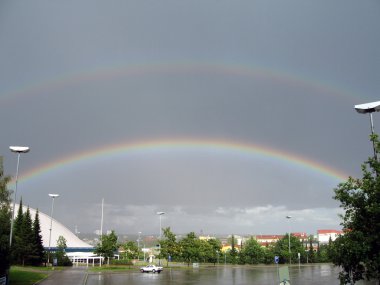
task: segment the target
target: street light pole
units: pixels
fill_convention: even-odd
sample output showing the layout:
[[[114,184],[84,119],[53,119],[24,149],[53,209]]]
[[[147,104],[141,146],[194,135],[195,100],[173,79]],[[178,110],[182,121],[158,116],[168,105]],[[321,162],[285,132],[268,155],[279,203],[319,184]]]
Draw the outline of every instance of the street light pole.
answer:
[[[30,148],[25,146],[11,146],[9,147],[11,151],[18,154],[17,159],[16,177],[15,184],[15,189],[13,202],[12,215],[10,232],[9,245],[11,249],[12,243],[13,233],[13,229],[15,214],[15,205],[17,192],[18,186],[18,178],[19,170],[20,154],[22,153],[26,153],[30,151]]]
[[[52,199],[51,216],[50,230],[49,237],[48,255],[48,265],[50,261],[51,240],[52,228],[53,217],[54,203],[55,198],[59,197],[59,194],[49,194],[49,195]]]
[[[140,248],[140,244],[141,232],[138,232],[138,241],[137,239],[138,245],[138,262],[139,260]]]
[[[159,239],[161,240],[162,233],[162,229],[161,218],[163,214],[164,216],[165,212],[157,212],[157,215],[159,215],[160,227]]]
[[[370,123],[372,137],[374,134],[374,129],[373,118],[372,113],[380,111],[380,101],[375,101],[377,102],[373,102],[356,105],[354,107],[357,112],[361,114],[369,114],[370,118]],[[376,147],[374,141],[372,141],[374,154],[374,157],[377,161],[377,156]]]
[[[288,235],[289,247],[288,245],[289,253],[289,264],[291,264],[291,251],[290,236],[290,219],[293,217],[289,215],[285,217],[289,220],[289,231]]]
[[[159,256],[161,253],[161,242],[160,244],[162,233],[162,228],[161,219],[163,214],[164,216],[165,212],[157,212],[157,215],[159,215],[160,226],[159,241]],[[161,264],[160,258],[159,257],[159,267]]]

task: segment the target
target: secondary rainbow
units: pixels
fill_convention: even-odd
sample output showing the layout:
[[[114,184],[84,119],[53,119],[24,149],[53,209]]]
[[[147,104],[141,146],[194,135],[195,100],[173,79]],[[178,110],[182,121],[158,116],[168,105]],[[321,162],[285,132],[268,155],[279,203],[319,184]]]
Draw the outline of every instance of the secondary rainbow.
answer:
[[[185,139],[165,139],[147,140],[136,142],[126,142],[118,144],[112,144],[82,152],[69,155],[57,160],[49,162],[33,169],[20,177],[20,180],[27,181],[40,176],[46,175],[58,169],[69,168],[82,162],[102,157],[106,158],[115,154],[140,153],[146,155],[150,152],[169,151],[179,151],[184,152],[195,151],[220,152],[222,155],[228,153],[235,153],[246,156],[253,155],[258,155],[283,162],[291,165],[298,166],[329,177],[337,181],[342,181],[347,179],[348,175],[338,170],[318,162],[290,153],[283,151],[254,144],[236,141],[205,139],[193,139],[195,138]]]
[[[17,101],[19,97],[39,96],[41,94],[54,94],[54,91],[67,87],[88,82],[92,82],[105,81],[118,78],[126,77],[143,76],[151,74],[158,74],[162,75],[167,74],[194,74],[225,75],[243,77],[257,78],[280,82],[295,86],[307,86],[310,88],[322,90],[324,94],[349,98],[356,103],[361,96],[351,91],[321,79],[310,78],[303,75],[297,74],[287,71],[259,66],[252,66],[247,64],[223,62],[171,61],[165,62],[128,64],[106,67],[102,66],[94,69],[73,73],[68,73],[36,83],[19,87],[17,90],[9,90],[8,92],[1,94],[0,98],[2,101],[7,100]]]

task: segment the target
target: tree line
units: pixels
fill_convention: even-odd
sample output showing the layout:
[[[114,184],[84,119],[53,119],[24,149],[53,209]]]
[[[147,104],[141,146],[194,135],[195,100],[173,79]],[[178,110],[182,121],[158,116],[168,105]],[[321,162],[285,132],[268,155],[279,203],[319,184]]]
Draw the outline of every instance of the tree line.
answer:
[[[289,263],[288,238],[288,234],[274,244],[269,244],[265,246],[260,245],[256,239],[252,237],[242,244],[237,245],[235,237],[232,235],[229,241],[230,248],[222,252],[222,244],[220,240],[215,238],[206,239],[199,239],[194,232],[189,233],[183,238],[177,241],[174,235],[169,228],[163,229],[164,237],[160,242],[161,248],[159,258],[180,262],[184,262],[189,265],[194,262],[207,263],[254,264],[273,264],[275,255],[280,257],[279,263]],[[306,262],[306,250],[303,244],[295,237],[291,235],[291,255],[296,256],[299,251],[302,257],[301,262]],[[311,259],[310,257],[309,262],[317,262],[317,258]]]
[[[314,241],[311,235],[308,240],[302,241],[290,234],[290,253],[289,250],[289,235],[287,234],[275,243],[263,246],[259,244],[257,240],[252,237],[239,246],[234,236],[229,239],[230,249],[223,251],[221,240],[214,238],[206,239],[199,239],[193,231],[189,233],[184,237],[179,240],[169,227],[163,229],[163,238],[157,241],[158,245],[154,248],[156,259],[165,260],[167,265],[171,262],[183,262],[189,265],[195,262],[202,263],[254,264],[274,264],[275,255],[279,257],[279,263],[299,262],[306,263],[331,262],[332,258],[330,254],[332,245],[331,239],[329,244],[317,245],[316,248],[313,247]],[[120,244],[117,243],[117,234],[113,231],[108,235],[103,235],[101,241],[97,246],[95,252],[100,255],[108,259],[112,257],[116,251],[120,251],[121,261],[113,261],[116,263],[130,263],[131,260],[138,259],[144,255],[135,241],[130,241]],[[298,260],[298,253],[301,255]]]
[[[21,199],[19,206],[17,215],[14,221],[13,233],[13,237],[11,251],[11,260],[10,260],[12,264],[27,265],[41,265],[45,260],[45,251],[43,245],[40,225],[39,214],[38,210],[37,210],[33,221],[30,212],[29,208],[28,206],[26,212],[23,212],[23,205]]]

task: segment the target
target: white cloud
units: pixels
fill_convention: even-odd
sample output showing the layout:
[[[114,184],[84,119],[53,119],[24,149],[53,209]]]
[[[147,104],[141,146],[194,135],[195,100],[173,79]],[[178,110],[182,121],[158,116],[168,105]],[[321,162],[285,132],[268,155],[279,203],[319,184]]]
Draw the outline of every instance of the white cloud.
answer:
[[[340,230],[338,214],[342,212],[340,208],[315,208],[295,210],[290,210],[284,206],[278,206],[268,205],[256,207],[217,207],[216,209],[200,208],[180,205],[174,206],[160,207],[157,205],[136,205],[116,206],[108,204],[104,206],[104,229],[114,229],[120,233],[135,233],[140,231],[146,234],[158,235],[159,231],[159,218],[156,213],[163,210],[166,213],[161,218],[163,228],[170,227],[176,233],[186,233],[193,231],[198,234],[202,232],[206,234],[229,234],[233,233],[240,234],[280,234],[289,231],[289,227],[292,232],[305,232],[309,234],[313,234],[319,229],[331,228]],[[86,215],[92,216],[92,220],[97,222],[91,224],[95,229],[99,227],[100,223],[100,212],[99,205],[87,208],[83,215],[83,219],[87,220]],[[293,217],[290,220],[286,219],[287,214]],[[93,214],[97,211],[96,215]]]

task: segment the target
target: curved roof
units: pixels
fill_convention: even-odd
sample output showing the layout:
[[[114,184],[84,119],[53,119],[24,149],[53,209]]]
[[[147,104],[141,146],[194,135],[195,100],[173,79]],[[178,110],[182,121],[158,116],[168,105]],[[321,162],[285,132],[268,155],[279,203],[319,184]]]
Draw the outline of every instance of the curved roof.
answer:
[[[53,218],[52,223],[51,240],[50,247],[56,247],[59,236],[63,236],[66,240],[67,247],[70,248],[93,248],[93,247],[80,239],[71,231],[62,224],[54,219]],[[49,242],[50,226],[51,220],[50,216],[43,213],[39,211],[39,216],[41,232],[44,247],[49,247]],[[32,221],[34,221],[36,210],[29,207],[29,210],[31,215]],[[23,206],[23,213],[27,212],[27,206]],[[15,206],[16,214],[20,204],[16,204]]]

